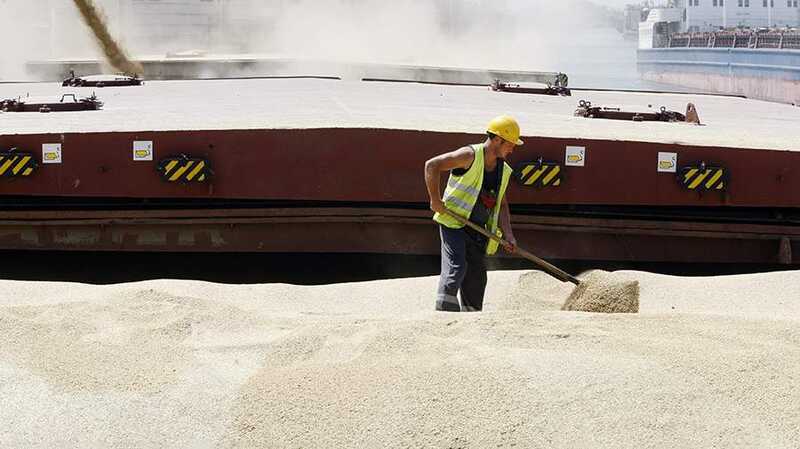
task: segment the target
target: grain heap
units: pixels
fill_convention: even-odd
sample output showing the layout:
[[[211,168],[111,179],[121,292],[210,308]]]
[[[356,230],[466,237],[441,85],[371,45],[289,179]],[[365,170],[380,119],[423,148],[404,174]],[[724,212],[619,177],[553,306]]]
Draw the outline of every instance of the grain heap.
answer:
[[[641,296],[638,314],[575,313],[560,310],[573,288],[542,273],[491,272],[485,313],[443,314],[432,311],[438,277],[307,287],[284,285],[226,285],[188,281],[160,281],[104,286],[56,283],[0,281],[0,447],[212,448],[523,447],[623,449],[692,447],[759,448],[798,448],[800,437],[800,272],[709,278],[682,278],[635,272],[614,272],[615,281],[640,282]]]

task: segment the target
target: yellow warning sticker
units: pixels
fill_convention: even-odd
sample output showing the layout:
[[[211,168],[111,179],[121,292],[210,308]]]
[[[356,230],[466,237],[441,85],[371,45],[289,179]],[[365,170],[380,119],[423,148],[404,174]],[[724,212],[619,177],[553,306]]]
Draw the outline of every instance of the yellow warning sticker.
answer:
[[[657,171],[661,173],[677,173],[677,163],[678,157],[677,153],[667,152],[658,152],[658,167]]]
[[[133,161],[153,161],[153,141],[133,141]]]
[[[586,147],[568,146],[566,149],[566,166],[581,167],[585,167],[586,155]]]
[[[48,164],[62,164],[62,149],[61,144],[42,144],[42,159],[43,163]]]

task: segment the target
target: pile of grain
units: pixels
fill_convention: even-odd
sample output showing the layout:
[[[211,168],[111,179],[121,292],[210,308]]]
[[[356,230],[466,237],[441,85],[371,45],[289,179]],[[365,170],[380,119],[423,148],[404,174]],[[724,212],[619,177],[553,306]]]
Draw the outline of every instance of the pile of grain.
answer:
[[[639,283],[635,281],[623,281],[611,273],[595,271],[581,279],[580,285],[576,287],[564,303],[562,310],[569,311],[577,311],[597,313],[637,313],[639,309]]]
[[[560,311],[572,288],[540,273],[491,272],[484,314],[441,314],[433,311],[437,281],[435,277],[312,287],[281,285],[223,285],[200,282],[158,281],[109,286],[0,281],[0,447],[210,448],[517,447],[673,448],[677,447],[800,448],[800,300],[800,272],[722,278],[689,279],[630,272],[614,274],[621,280],[641,283],[640,314],[591,314]]]

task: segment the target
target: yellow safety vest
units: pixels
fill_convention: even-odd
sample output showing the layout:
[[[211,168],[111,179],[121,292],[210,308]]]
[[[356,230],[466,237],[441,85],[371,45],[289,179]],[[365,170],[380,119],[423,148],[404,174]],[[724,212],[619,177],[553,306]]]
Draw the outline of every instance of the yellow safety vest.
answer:
[[[471,145],[475,153],[474,160],[470,168],[461,176],[456,176],[451,172],[443,198],[443,202],[449,210],[466,219],[470,217],[473,209],[478,200],[483,181],[485,160],[484,156],[485,144]],[[503,170],[501,183],[496,203],[485,229],[501,238],[502,233],[498,226],[500,209],[506,192],[513,169],[507,163],[503,162]],[[465,226],[453,218],[443,214],[436,213],[433,218],[437,223],[452,229],[460,229]],[[490,240],[486,251],[486,255],[492,255],[496,253],[499,246],[495,241]]]

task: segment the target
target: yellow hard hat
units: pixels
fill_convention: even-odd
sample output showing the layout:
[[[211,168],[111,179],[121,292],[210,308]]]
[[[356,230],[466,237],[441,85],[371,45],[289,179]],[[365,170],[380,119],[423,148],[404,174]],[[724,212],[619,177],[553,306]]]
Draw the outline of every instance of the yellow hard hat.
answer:
[[[495,118],[490,122],[487,128],[487,132],[499,136],[505,140],[514,143],[517,145],[522,145],[525,143],[520,138],[520,128],[518,122],[512,117],[507,115],[503,115]]]

